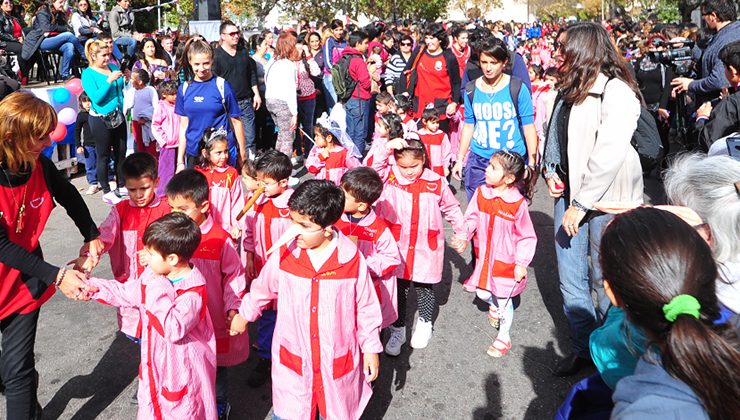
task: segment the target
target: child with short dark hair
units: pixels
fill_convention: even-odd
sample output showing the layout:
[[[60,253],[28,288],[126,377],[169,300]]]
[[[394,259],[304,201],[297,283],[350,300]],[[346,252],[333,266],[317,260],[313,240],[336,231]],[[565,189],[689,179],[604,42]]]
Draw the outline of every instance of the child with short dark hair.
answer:
[[[89,283],[100,289],[90,296],[108,305],[134,310],[147,315],[142,321],[140,377],[137,396],[138,404],[138,418],[217,418],[214,390],[214,381],[216,373],[216,342],[206,300],[206,281],[197,267],[190,268],[190,260],[201,242],[200,230],[193,220],[182,214],[172,212],[152,222],[142,234],[149,265],[142,275],[123,284],[113,280],[89,279]]]
[[[367,266],[356,246],[343,234],[331,226],[339,220],[344,208],[344,194],[338,186],[327,180],[309,180],[299,186],[289,200],[290,214],[293,226],[269,257],[262,271],[243,300],[238,314],[233,317],[230,327],[233,333],[244,333],[247,321],[258,319],[262,310],[277,298],[278,316],[272,353],[276,361],[272,370],[273,404],[275,417],[293,419],[319,417],[329,419],[355,419],[360,417],[370,398],[372,391],[369,383],[377,378],[379,364],[378,353],[383,350],[378,333],[382,318],[378,301]]]
[[[121,165],[121,170],[130,198],[113,206],[108,216],[100,226],[100,239],[104,246],[103,252],[109,254],[111,267],[114,278],[121,283],[135,281],[143,274],[145,267],[140,255],[144,249],[142,238],[144,231],[150,223],[171,211],[167,201],[157,197],[156,190],[158,182],[157,163],[156,159],[148,153],[134,153],[127,157]],[[120,307],[118,315],[120,330],[131,339],[137,341],[141,336],[142,321],[138,310],[134,308]],[[86,270],[91,270],[99,263],[100,255],[90,255],[87,248],[83,246],[80,253],[83,257],[79,264]]]
[[[157,190],[158,196],[164,197],[166,185],[175,173],[177,156],[177,149],[179,145],[180,117],[174,113],[174,109],[178,87],[177,81],[164,81],[159,86],[159,93],[160,99],[157,106],[154,111],[152,119],[152,133],[159,147],[159,151],[158,170],[160,178],[160,183]]]
[[[427,149],[427,153],[432,171],[443,177],[447,177],[449,173],[449,169],[452,157],[450,140],[445,132],[439,129],[439,112],[433,107],[427,107],[422,114],[422,121],[423,127],[418,130],[418,136]]]
[[[293,169],[290,157],[272,148],[258,155],[254,164],[257,181],[264,192],[245,216],[242,246],[246,275],[249,280],[256,278],[267,260],[267,252],[291,225],[290,212],[288,206],[288,201],[294,191],[288,187],[288,181]],[[260,358],[256,367],[248,379],[248,384],[253,387],[261,386],[270,376],[272,338],[276,315],[275,310],[265,310],[258,325],[257,338],[257,352]]]
[[[406,134],[416,132],[418,129],[417,121],[413,117],[413,102],[407,95],[396,95],[394,98],[396,105],[396,113],[401,119]]]
[[[131,108],[132,127],[132,131],[137,152],[145,152],[149,153],[156,158],[158,157],[156,149],[156,142],[153,135],[151,124],[153,119],[154,109],[158,102],[158,94],[155,88],[149,85],[150,75],[145,69],[137,69],[132,71],[130,84],[133,89],[127,90],[124,96],[124,108],[126,113]]]
[[[341,180],[341,187],[345,195],[344,213],[335,226],[355,243],[364,257],[380,303],[383,320],[380,328],[385,328],[397,320],[397,283],[394,270],[401,262],[400,255],[396,241],[385,220],[377,216],[372,207],[382,194],[384,185],[379,175],[372,168],[360,166],[345,173]]]
[[[96,171],[96,162],[97,156],[95,144],[95,139],[90,130],[88,120],[91,104],[91,100],[85,92],[80,94],[78,101],[79,110],[76,121],[75,129],[75,133],[76,154],[79,160],[84,160],[87,181],[89,186],[85,192],[86,195],[92,195],[98,192],[102,189],[98,181]]]
[[[199,225],[201,236],[200,245],[191,260],[192,265],[201,272],[206,281],[207,305],[214,328],[216,339],[217,365],[216,382],[216,399],[219,418],[226,418],[231,407],[228,401],[228,374],[227,367],[243,363],[249,356],[249,342],[248,335],[230,337],[226,323],[227,313],[236,313],[246,288],[244,272],[239,255],[229,234],[212,218],[209,197],[209,187],[207,178],[199,171],[187,169],[175,175],[169,183],[166,189],[168,200],[174,212],[180,212],[186,214]]]
[[[199,145],[199,153],[195,160],[195,169],[203,173],[207,178],[210,191],[210,207],[214,221],[225,229],[231,236],[234,241],[238,241],[241,235],[241,222],[236,217],[244,205],[244,194],[238,171],[228,163],[229,159],[229,141],[225,130],[206,129]]]
[[[400,118],[397,114],[391,113],[390,112],[381,115],[376,126],[378,136],[373,142],[363,162],[365,166],[372,167],[377,154],[382,157],[386,155],[385,147],[387,142],[395,138],[404,138],[406,133]]]

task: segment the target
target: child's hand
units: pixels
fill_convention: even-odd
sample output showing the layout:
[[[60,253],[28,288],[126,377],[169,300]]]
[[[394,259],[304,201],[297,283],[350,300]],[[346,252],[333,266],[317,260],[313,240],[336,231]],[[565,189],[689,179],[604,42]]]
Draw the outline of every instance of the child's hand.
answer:
[[[516,265],[514,271],[514,277],[516,281],[517,282],[521,282],[527,275],[527,268],[522,266]]]
[[[67,263],[67,265],[73,264],[73,269],[85,273],[90,273],[94,269],[96,265],[94,263],[92,258],[88,256],[81,256]]]
[[[241,237],[241,229],[238,227],[233,227],[230,232],[230,235],[232,239],[236,242],[238,242]]]
[[[99,262],[100,256],[103,254],[105,246],[103,242],[99,238],[85,243],[80,249],[79,256],[87,256],[91,257],[95,267]]]
[[[374,353],[363,353],[363,371],[366,375],[369,382],[371,382],[377,379],[379,372],[379,359],[378,354]]]
[[[85,151],[84,147],[81,146],[76,149],[76,154],[84,156]]]
[[[453,249],[460,254],[464,252],[467,247],[467,245],[468,241],[458,237],[456,235],[451,238],[451,244],[450,244]]]
[[[245,332],[247,325],[247,321],[243,318],[237,313],[232,317],[231,321],[228,326],[230,335],[233,336],[241,334]]]
[[[245,272],[246,276],[250,279],[255,279],[257,275],[254,262],[254,254],[248,251],[247,255],[245,267]]]
[[[145,248],[137,252],[137,257],[140,265],[144,267],[148,266],[149,263],[151,259],[151,255],[150,254]]]
[[[230,326],[233,319],[238,313],[238,311],[236,310],[228,310],[226,314],[226,324],[227,328]]]
[[[389,150],[400,150],[405,148],[408,147],[408,143],[402,138],[394,138],[396,139],[389,140],[386,144],[386,148]]]

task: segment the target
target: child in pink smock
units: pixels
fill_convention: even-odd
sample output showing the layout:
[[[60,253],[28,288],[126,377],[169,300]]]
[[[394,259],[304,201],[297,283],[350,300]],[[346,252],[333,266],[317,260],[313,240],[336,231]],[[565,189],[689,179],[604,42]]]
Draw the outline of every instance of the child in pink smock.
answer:
[[[439,114],[437,110],[432,107],[429,107],[422,112],[422,120],[423,126],[417,133],[420,139],[426,148],[430,166],[432,171],[443,177],[447,177],[449,173],[449,169],[452,157],[451,150],[451,144],[449,138],[445,132],[439,129]]]
[[[160,198],[165,196],[165,187],[175,173],[176,168],[177,150],[179,143],[180,121],[180,117],[174,113],[174,109],[178,86],[177,82],[173,81],[166,81],[160,85],[159,90],[161,99],[154,111],[152,122],[152,133],[159,147],[159,152],[158,169],[160,180],[157,189],[157,194]]]
[[[329,180],[339,185],[342,176],[348,170],[361,165],[359,160],[362,156],[339,124],[324,114],[317,122],[314,128],[314,140],[315,146],[311,151],[305,162],[308,172],[314,175],[316,179]]]
[[[407,95],[396,95],[394,98],[396,105],[395,113],[400,117],[404,130],[405,134],[416,132],[418,129],[418,122],[413,118],[412,114],[413,104]]]
[[[90,296],[108,305],[137,310],[141,315],[143,322],[138,392],[138,419],[217,419],[217,413],[214,394],[216,369],[216,343],[206,301],[206,280],[197,268],[191,268],[189,260],[198,247],[201,239],[199,227],[184,214],[170,213],[153,222],[144,232],[143,239],[147,251],[148,267],[141,276],[123,284],[113,280],[89,279],[89,283],[100,290]]]
[[[384,90],[375,96],[375,108],[374,121],[372,141],[374,142],[379,136],[378,130],[378,126],[380,118],[383,114],[390,112],[396,112],[396,107],[395,98],[391,94]]]
[[[267,252],[291,225],[290,213],[288,202],[293,192],[288,186],[288,181],[293,169],[290,157],[274,149],[265,151],[258,155],[254,163],[254,168],[259,185],[264,191],[244,218],[243,260],[247,278],[254,279],[261,271],[267,259]],[[253,387],[259,387],[269,379],[271,360],[272,336],[275,327],[276,311],[269,309],[262,312],[257,331],[257,353],[259,357],[257,365],[247,380],[248,384]]]
[[[387,156],[386,145],[389,140],[396,138],[404,138],[407,134],[398,115],[394,113],[386,113],[380,116],[376,128],[378,136],[373,142],[364,159],[363,165],[372,167],[377,156]],[[393,158],[391,155],[391,164]]]
[[[397,281],[394,272],[396,268],[401,262],[400,255],[396,241],[384,220],[377,216],[372,206],[380,197],[383,191],[383,183],[376,171],[371,168],[363,166],[348,171],[342,178],[341,186],[345,196],[344,212],[341,218],[335,225],[339,230],[353,241],[365,258],[381,307],[383,318],[381,327],[386,328],[398,319],[397,306]]]
[[[339,187],[327,180],[308,180],[299,186],[290,199],[290,215],[294,224],[269,256],[266,265],[243,300],[238,315],[233,317],[230,328],[234,334],[246,331],[246,322],[255,320],[269,303],[277,298],[278,308],[272,354],[275,362],[272,367],[272,399],[275,417],[283,419],[313,419],[318,415],[327,420],[354,420],[360,418],[372,394],[370,382],[377,378],[379,365],[378,353],[382,351],[379,331],[382,320],[380,307],[365,260],[351,240],[332,227],[343,213],[344,195]]]
[[[128,156],[121,165],[121,170],[130,198],[113,206],[108,216],[99,227],[101,234],[99,239],[104,246],[103,252],[109,254],[111,267],[114,278],[121,283],[135,282],[145,269],[139,254],[144,250],[143,234],[148,225],[162,216],[170,213],[171,209],[167,201],[159,198],[156,193],[158,176],[156,159],[148,153],[140,152]],[[142,320],[139,312],[136,308],[118,307],[118,319],[120,330],[131,340],[137,342],[142,332]],[[79,265],[88,271],[95,267],[100,260],[100,255],[91,255],[84,245],[80,252],[82,261]]]
[[[455,232],[462,234],[464,230],[463,215],[459,203],[452,193],[446,180],[429,169],[429,164],[424,145],[417,139],[395,139],[388,142],[384,156],[378,156],[372,166],[386,183],[382,196],[376,204],[376,213],[387,221],[400,249],[402,262],[395,271],[398,281],[398,319],[389,329],[391,334],[385,352],[393,356],[399,354],[401,346],[406,342],[406,305],[409,289],[412,283],[416,289],[419,312],[419,317],[410,342],[412,348],[425,348],[432,336],[432,315],[437,305],[432,286],[441,282],[445,247],[444,227],[441,213],[450,222]],[[392,150],[396,164],[389,165],[388,160]]]
[[[510,333],[514,312],[513,304],[509,297],[519,295],[526,286],[527,268],[534,256],[537,240],[528,209],[528,200],[537,176],[526,166],[522,157],[515,153],[503,150],[493,154],[485,173],[485,183],[476,190],[468,206],[465,216],[465,235],[454,238],[454,247],[461,253],[471,238],[476,237],[476,264],[473,274],[465,283],[466,290],[476,291],[478,297],[489,304],[488,318],[492,326],[499,328],[499,334],[486,352],[493,357],[503,357],[511,347]]]
[[[195,169],[203,173],[208,180],[210,192],[209,198],[211,214],[215,222],[226,230],[236,242],[240,237],[242,229],[240,222],[235,219],[245,204],[244,193],[238,171],[228,164],[229,158],[227,133],[222,130],[207,129],[199,145],[199,153],[195,162]]]
[[[202,274],[206,280],[207,302],[209,313],[215,330],[217,359],[216,388],[216,396],[219,418],[224,418],[231,408],[227,398],[228,374],[227,367],[237,365],[245,361],[249,354],[249,342],[248,335],[230,336],[226,325],[227,313],[236,313],[246,290],[244,271],[239,255],[229,235],[222,227],[215,223],[209,213],[209,193],[208,182],[204,175],[196,170],[186,169],[175,175],[167,186],[167,195],[174,212],[181,212],[187,215],[199,225],[201,234],[200,245],[190,261]]]

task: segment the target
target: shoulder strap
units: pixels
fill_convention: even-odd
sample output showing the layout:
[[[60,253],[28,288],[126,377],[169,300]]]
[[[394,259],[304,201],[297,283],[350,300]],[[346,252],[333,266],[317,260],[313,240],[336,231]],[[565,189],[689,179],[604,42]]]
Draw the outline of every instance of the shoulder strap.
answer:
[[[217,76],[216,80],[217,88],[220,94],[221,98],[222,104],[225,104],[225,96],[224,92],[225,88],[225,81],[226,80],[221,77]]]
[[[184,96],[187,90],[189,85],[188,81],[184,81],[182,90],[183,96]]]
[[[468,97],[469,101],[472,105],[474,101],[475,85],[477,78],[475,79],[467,82],[465,86],[465,92]]]
[[[518,97],[520,93],[522,85],[522,80],[514,76],[510,76],[509,90],[520,127],[522,125],[521,121],[521,117],[519,111]]]

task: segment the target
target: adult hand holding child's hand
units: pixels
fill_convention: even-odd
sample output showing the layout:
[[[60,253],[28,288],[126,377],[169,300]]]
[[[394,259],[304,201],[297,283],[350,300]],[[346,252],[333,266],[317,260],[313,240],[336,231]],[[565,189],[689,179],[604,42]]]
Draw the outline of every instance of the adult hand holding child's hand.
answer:
[[[237,313],[233,315],[228,323],[229,332],[231,336],[239,335],[245,332],[247,325],[247,321],[243,318]],[[230,315],[229,315],[232,311],[227,312],[227,320]]]

